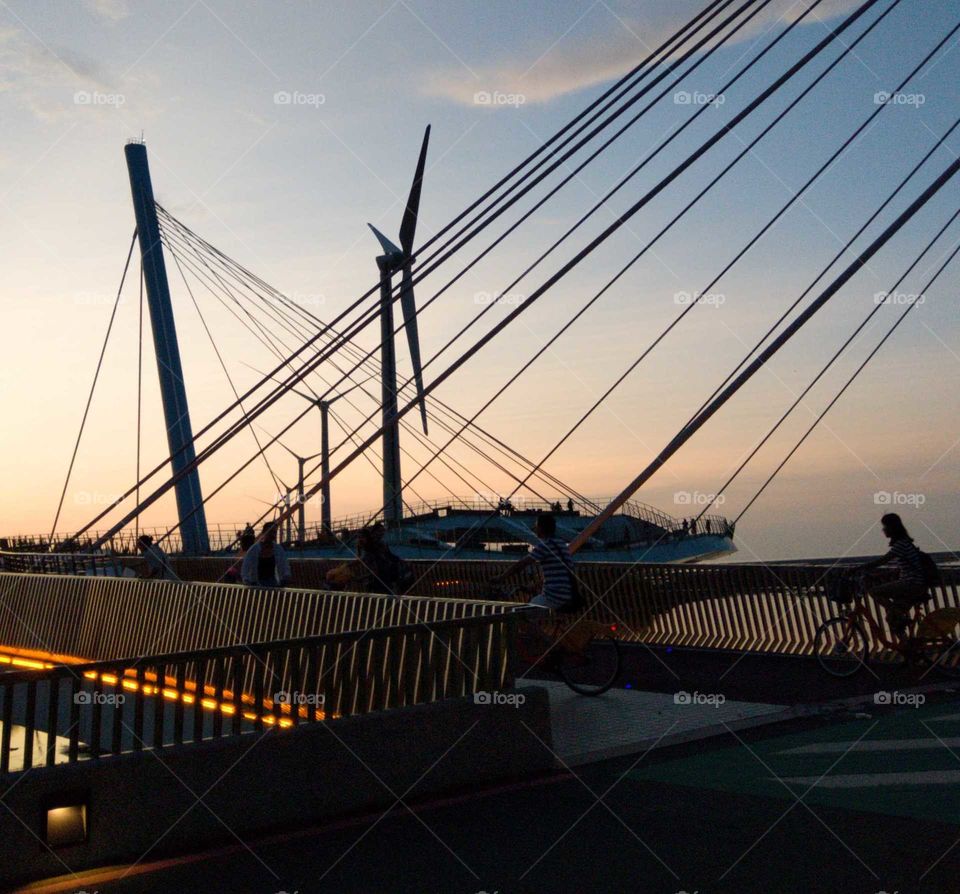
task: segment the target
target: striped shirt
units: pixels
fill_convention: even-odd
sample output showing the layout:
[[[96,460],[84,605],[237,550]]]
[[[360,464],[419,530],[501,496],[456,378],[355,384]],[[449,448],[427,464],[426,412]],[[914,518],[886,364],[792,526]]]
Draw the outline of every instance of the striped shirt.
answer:
[[[910,539],[899,539],[891,543],[890,549],[885,557],[888,562],[895,562],[899,567],[899,580],[911,583],[925,583],[920,551]]]
[[[573,565],[573,560],[566,542],[555,537],[551,537],[537,543],[531,550],[530,554],[539,564],[544,581],[542,593],[543,600],[549,608],[560,608],[572,600],[571,576]]]

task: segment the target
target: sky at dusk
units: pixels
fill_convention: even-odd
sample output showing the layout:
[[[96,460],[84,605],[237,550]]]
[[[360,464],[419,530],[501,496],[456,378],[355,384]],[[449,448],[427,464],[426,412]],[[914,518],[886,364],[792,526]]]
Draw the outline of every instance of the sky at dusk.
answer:
[[[433,125],[417,242],[426,241],[706,4],[703,0],[356,0],[350,3],[96,0],[0,0],[0,290],[5,332],[0,382],[1,535],[49,531],[135,226],[122,147],[144,136],[158,202],[175,218],[320,319],[330,320],[376,282],[378,247],[368,221],[395,240],[424,128]],[[880,15],[892,11],[479,419],[484,428],[533,459],[541,459],[598,397],[799,189],[960,19],[951,0],[881,0],[849,32],[525,312],[436,392],[443,401],[470,416],[589,299]],[[924,293],[923,288],[960,240],[960,219],[944,234],[713,510],[734,517],[912,299],[917,307],[737,527],[740,560],[880,552],[879,515],[895,505],[920,545],[932,552],[959,547],[960,258]],[[921,158],[960,117],[959,31],[860,136],[547,463],[548,470],[583,494],[600,497],[616,494],[661,449],[774,321],[813,281]],[[666,512],[686,517],[711,495],[960,207],[957,176],[635,497]],[[631,170],[803,13],[813,0],[775,0],[422,313],[419,326],[426,361]],[[776,48],[494,306],[468,334],[426,367],[428,382],[857,7],[851,0],[824,0]],[[73,531],[135,481],[139,296],[134,262],[122,297],[58,528]],[[167,257],[193,425],[198,429],[234,398],[205,324],[237,389],[246,389],[278,361],[202,286],[191,294]],[[419,285],[421,306],[599,144],[599,138]],[[482,478],[472,488],[445,470],[418,477],[408,501],[511,491],[510,479],[463,445],[450,454]],[[234,523],[258,517],[277,488],[259,460],[207,505],[208,521]],[[155,359],[147,336],[143,356],[142,466],[148,469],[166,456]],[[374,465],[359,459],[333,482],[334,517],[375,509],[382,488]],[[858,242],[860,251],[960,153],[959,127]],[[201,468],[209,492],[257,448],[246,431]],[[303,456],[319,451],[319,414],[310,413],[282,439]],[[257,435],[275,434],[304,404],[292,394],[263,416]],[[361,389],[337,406],[349,429],[376,409]],[[292,484],[297,463],[278,444],[267,453],[278,477]],[[144,515],[146,525],[173,521],[176,509],[169,495]],[[430,454],[406,433],[405,476]],[[818,294],[857,254],[850,250],[806,299]],[[380,341],[371,326],[356,341],[366,351]],[[403,379],[410,375],[406,342],[397,345]],[[297,347],[293,334],[277,329],[277,343]]]

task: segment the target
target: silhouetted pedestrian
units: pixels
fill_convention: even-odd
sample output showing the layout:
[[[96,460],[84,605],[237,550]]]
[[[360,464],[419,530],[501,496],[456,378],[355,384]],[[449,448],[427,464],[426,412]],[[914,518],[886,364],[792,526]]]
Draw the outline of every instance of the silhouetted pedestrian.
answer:
[[[159,546],[155,545],[151,536],[144,534],[139,537],[137,543],[144,561],[140,576],[149,579],[160,579],[169,580],[176,579],[169,564],[166,554]]]
[[[276,522],[269,522],[263,526],[260,541],[254,543],[246,552],[241,568],[242,581],[247,585],[264,587],[287,586],[292,578],[290,566],[284,548],[276,543],[277,527]]]

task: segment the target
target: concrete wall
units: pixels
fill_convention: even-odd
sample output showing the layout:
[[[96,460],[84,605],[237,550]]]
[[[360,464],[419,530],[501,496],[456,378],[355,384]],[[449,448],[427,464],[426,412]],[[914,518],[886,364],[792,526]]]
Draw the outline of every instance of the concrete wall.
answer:
[[[0,888],[65,873],[64,862],[72,871],[138,860],[149,851],[148,860],[235,840],[223,824],[245,838],[275,828],[299,827],[334,817],[389,807],[416,782],[408,801],[550,770],[553,756],[522,725],[527,724],[545,743],[551,743],[547,691],[524,687],[524,704],[479,705],[470,697],[355,717],[283,731],[271,730],[218,741],[28,772],[4,798],[7,809],[0,818]],[[82,794],[88,805],[88,842],[49,853],[35,838],[42,835],[46,806],[64,793]],[[212,787],[202,806],[190,790],[199,794]]]

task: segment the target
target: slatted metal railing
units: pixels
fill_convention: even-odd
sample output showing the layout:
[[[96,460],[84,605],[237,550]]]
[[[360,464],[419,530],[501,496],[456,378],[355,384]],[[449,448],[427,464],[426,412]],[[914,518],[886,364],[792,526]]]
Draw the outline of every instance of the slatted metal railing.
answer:
[[[0,674],[0,775],[147,749],[155,749],[322,721],[512,687],[512,656],[517,620],[515,612],[194,651],[56,667],[48,670]]]
[[[430,622],[503,613],[510,603],[460,598],[421,598],[294,589],[264,589],[225,584],[172,582],[105,577],[82,577],[0,573],[0,645],[95,660],[224,646],[310,635],[322,635],[418,622]]]
[[[143,561],[138,557],[124,557],[105,553],[0,551],[0,571],[14,573],[49,574],[95,576],[114,576],[121,577],[131,572]]]
[[[829,580],[843,569],[823,564],[642,564],[582,563],[575,566],[583,592],[593,606],[589,615],[600,622],[616,624],[622,638],[641,642],[799,654],[810,654],[817,625],[836,612],[826,596]],[[490,598],[490,579],[503,571],[503,563],[488,561],[413,562],[417,576],[410,593],[426,599],[449,599],[470,602]],[[281,597],[278,591],[247,591],[230,586],[229,593],[262,593],[258,596],[219,594],[210,605],[214,612],[222,613],[234,609],[241,618],[263,613]],[[960,567],[944,566],[942,583],[931,590],[930,608],[960,608]],[[176,559],[174,563],[184,579],[217,580],[227,568],[227,558]],[[331,560],[292,560],[295,584],[304,588],[322,588]],[[351,623],[367,623],[358,603],[351,605]],[[318,633],[325,631],[288,626],[286,631]],[[305,615],[292,612],[290,625],[301,624]],[[46,600],[56,601],[57,586],[50,586]],[[481,611],[485,609],[450,607],[446,611]],[[52,611],[59,618],[67,616],[67,607]],[[197,590],[202,603],[205,590]],[[4,618],[0,613],[0,637]]]
[[[830,581],[844,569],[819,565],[724,564],[720,565],[578,563],[575,570],[584,596],[592,606],[587,617],[617,626],[617,633],[622,639],[640,642],[777,653],[812,654],[816,628],[838,612],[827,596]],[[490,593],[489,579],[503,569],[501,564],[489,562],[422,563],[412,592],[424,596],[434,595],[477,597]],[[930,589],[929,610],[946,607],[960,608],[960,567],[942,567],[942,583]],[[882,612],[869,599],[867,603],[882,629],[886,630]],[[539,587],[539,577],[534,574],[524,582],[533,589]],[[871,637],[870,647],[877,653],[882,649]]]

